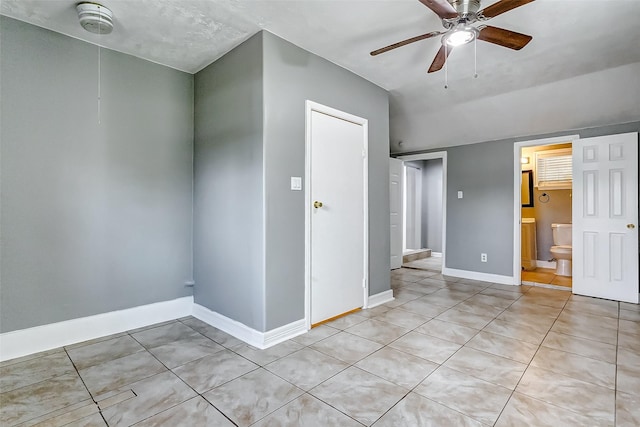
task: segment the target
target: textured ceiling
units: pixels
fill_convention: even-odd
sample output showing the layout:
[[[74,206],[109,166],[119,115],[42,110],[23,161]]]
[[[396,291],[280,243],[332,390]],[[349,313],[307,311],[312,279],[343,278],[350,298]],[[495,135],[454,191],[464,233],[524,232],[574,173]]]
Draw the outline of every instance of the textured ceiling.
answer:
[[[470,44],[457,49],[450,57],[448,66],[449,90],[444,90],[444,71],[427,75],[426,71],[440,45],[439,38],[426,40],[374,57],[369,56],[370,51],[419,34],[442,29],[439,18],[416,0],[111,0],[101,2],[113,11],[115,24],[114,32],[106,37],[85,32],[78,23],[74,0],[2,0],[0,12],[5,15],[113,49],[192,73],[201,69],[261,29],[267,30],[301,47],[348,69],[390,91],[392,115],[431,111],[460,103],[545,84],[640,61],[640,0],[538,0],[488,21],[493,25],[532,35],[534,40],[519,52],[482,42],[477,43],[477,65],[479,77],[474,80],[474,45]],[[484,0],[482,6],[487,7],[494,0]]]

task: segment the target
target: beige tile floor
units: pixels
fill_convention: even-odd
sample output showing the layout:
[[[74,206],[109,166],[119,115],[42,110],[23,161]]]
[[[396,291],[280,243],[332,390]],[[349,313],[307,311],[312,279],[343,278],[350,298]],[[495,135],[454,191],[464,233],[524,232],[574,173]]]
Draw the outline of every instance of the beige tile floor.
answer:
[[[404,262],[402,267],[410,268],[427,270],[431,271],[442,272],[442,257],[437,257],[433,256],[413,261]]]
[[[514,426],[640,426],[640,306],[575,296],[568,292],[534,287],[514,287],[445,277],[436,272],[402,268],[392,272],[392,284],[396,298],[393,302],[343,317],[269,349],[260,351],[194,318],[189,317],[2,363],[0,367],[0,426],[102,426],[107,425],[172,426]]]
[[[548,269],[539,267],[532,271],[522,271],[521,278],[522,282],[528,284],[529,282],[541,284],[547,284],[565,287],[570,289],[572,286],[572,278],[570,277],[556,275],[554,269]]]

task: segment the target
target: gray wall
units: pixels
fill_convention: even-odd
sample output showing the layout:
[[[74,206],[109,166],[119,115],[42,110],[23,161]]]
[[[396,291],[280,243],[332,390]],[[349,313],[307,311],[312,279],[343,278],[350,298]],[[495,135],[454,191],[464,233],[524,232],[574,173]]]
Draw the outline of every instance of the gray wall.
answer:
[[[388,93],[382,89],[352,73],[270,34],[264,32],[265,152],[266,244],[266,328],[270,329],[304,318],[304,192],[289,190],[289,176],[304,176],[305,160],[305,100],[311,100],[364,118],[369,120],[369,183],[370,295],[390,289],[389,214],[389,184],[388,180],[389,134]]]
[[[640,132],[640,122],[629,123],[518,138],[445,148],[448,153],[447,168],[447,232],[446,267],[465,270],[509,276],[513,276],[513,158],[514,142],[566,135],[577,134],[582,138],[630,132]],[[481,252],[488,253],[488,263],[479,262]],[[457,199],[457,190],[464,190],[464,199]]]
[[[194,208],[194,274],[196,283],[194,292],[195,302],[257,330],[264,331],[264,231],[263,208],[263,83],[262,34],[259,33],[195,75],[195,145],[194,168],[195,185]]]
[[[1,149],[1,331],[6,332],[191,295],[190,289],[184,287],[184,282],[191,279],[192,146],[193,142],[193,76],[113,51],[102,50],[102,112],[100,125],[97,114],[97,47],[44,29],[0,16]]]
[[[423,161],[422,208],[422,239],[423,247],[428,248],[435,252],[442,252],[442,240],[443,200],[442,183],[443,185],[443,164],[442,159],[431,159]]]

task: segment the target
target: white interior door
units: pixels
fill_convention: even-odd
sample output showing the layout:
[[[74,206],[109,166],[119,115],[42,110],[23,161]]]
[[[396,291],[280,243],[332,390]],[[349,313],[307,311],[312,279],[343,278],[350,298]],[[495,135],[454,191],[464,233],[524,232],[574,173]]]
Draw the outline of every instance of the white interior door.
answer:
[[[390,158],[389,171],[390,169],[390,252],[391,256],[390,263],[391,269],[401,268],[402,264],[403,248],[403,214],[402,210],[403,206],[403,161],[398,159]]]
[[[574,180],[573,201],[573,292],[578,294],[615,300],[638,303],[638,154],[638,133],[623,134],[576,140],[573,145],[573,174]]]
[[[405,249],[409,251],[412,250],[421,249],[421,205],[422,183],[422,170],[412,166],[405,165],[405,206]]]
[[[367,121],[328,108],[332,114],[311,110],[308,124],[309,150],[308,166],[310,174],[308,185],[310,209],[310,252],[309,271],[311,294],[311,325],[363,306],[366,289],[367,253],[366,157],[367,149]]]

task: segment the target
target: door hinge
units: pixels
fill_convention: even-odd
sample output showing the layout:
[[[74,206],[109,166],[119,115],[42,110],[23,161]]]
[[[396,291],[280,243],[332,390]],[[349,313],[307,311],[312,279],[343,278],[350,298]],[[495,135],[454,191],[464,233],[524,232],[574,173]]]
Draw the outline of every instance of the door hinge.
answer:
[[[365,158],[366,158],[367,154],[366,155],[366,150],[363,149],[362,152],[362,157]]]
[[[362,287],[365,288],[366,288],[366,279],[367,278],[363,279],[362,283]]]

